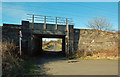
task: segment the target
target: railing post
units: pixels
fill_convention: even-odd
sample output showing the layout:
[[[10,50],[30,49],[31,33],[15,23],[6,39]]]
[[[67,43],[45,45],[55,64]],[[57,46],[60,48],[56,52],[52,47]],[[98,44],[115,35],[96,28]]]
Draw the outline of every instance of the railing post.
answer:
[[[67,35],[66,41],[67,45],[66,49],[67,47],[66,51],[67,53],[67,57],[69,57],[69,27],[68,22],[68,18],[66,18],[66,29],[67,33],[66,37]]]
[[[32,15],[32,32],[34,29],[34,15]]]
[[[46,31],[46,16],[44,16],[44,31]]]
[[[57,33],[57,16],[56,19],[56,26],[55,30]]]
[[[66,18],[66,29],[68,34],[68,29],[69,31],[68,26],[68,18]]]
[[[34,15],[32,15],[32,24],[31,29],[30,33],[31,31],[30,42],[30,49],[32,55],[33,49],[33,37],[34,25]]]

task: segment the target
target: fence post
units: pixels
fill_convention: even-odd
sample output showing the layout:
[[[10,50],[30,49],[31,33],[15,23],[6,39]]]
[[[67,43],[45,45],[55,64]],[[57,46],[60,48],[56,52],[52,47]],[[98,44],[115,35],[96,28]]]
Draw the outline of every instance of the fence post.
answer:
[[[46,31],[46,16],[44,16],[44,31]]]
[[[67,44],[67,48],[66,46],[67,50],[66,48],[67,52],[67,57],[69,57],[69,27],[68,22],[68,18],[66,18],[66,27],[67,35],[65,36],[67,36],[66,40]]]
[[[57,33],[57,16],[56,19],[56,26],[55,30]]]
[[[34,29],[34,15],[32,15],[32,32]]]

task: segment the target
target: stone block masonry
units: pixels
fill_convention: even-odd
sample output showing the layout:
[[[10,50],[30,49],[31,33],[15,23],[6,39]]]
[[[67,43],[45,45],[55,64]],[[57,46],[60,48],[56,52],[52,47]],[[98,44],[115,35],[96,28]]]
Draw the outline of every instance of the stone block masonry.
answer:
[[[74,50],[77,51],[77,50],[87,52],[98,52],[107,51],[111,52],[109,51],[118,52],[118,38],[119,40],[118,36],[118,33],[113,33],[101,31],[99,31],[92,29],[74,29]]]

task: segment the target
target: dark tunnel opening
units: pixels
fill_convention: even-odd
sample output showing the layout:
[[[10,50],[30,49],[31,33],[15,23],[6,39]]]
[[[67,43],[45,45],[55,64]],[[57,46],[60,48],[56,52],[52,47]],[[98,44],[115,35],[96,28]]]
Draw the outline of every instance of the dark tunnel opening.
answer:
[[[65,53],[65,35],[53,35],[39,34],[35,34],[34,37],[34,47],[35,55],[42,57],[62,57],[66,56]],[[49,42],[48,40],[49,38]]]

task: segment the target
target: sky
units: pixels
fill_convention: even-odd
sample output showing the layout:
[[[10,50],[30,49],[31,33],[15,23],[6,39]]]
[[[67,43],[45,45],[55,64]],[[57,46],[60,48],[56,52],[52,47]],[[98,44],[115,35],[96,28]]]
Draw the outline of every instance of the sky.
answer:
[[[49,41],[54,40],[55,41],[59,40],[59,38],[42,38],[42,41]]]
[[[0,0],[3,2],[118,2],[120,0]]]
[[[72,18],[74,25],[75,23],[74,28],[85,29],[89,29],[86,26],[86,25],[88,22],[88,20],[92,19],[92,18],[97,16],[101,16],[105,18],[109,21],[110,21],[113,26],[113,29],[118,29],[118,2],[2,2],[2,24],[1,22],[0,24],[3,25],[3,23],[12,24],[21,24],[22,19],[23,20],[26,20],[28,18],[27,15],[28,14],[33,14],[44,15],[48,16],[61,17]]]

